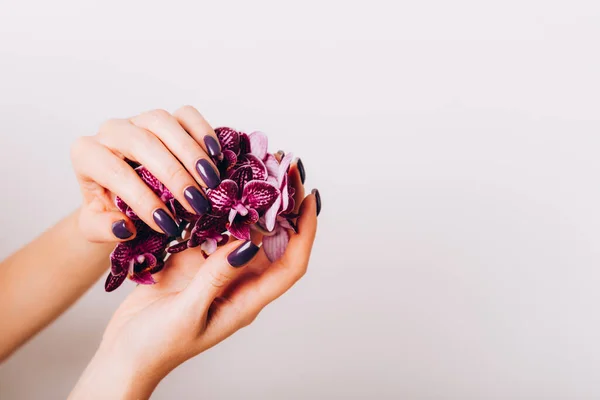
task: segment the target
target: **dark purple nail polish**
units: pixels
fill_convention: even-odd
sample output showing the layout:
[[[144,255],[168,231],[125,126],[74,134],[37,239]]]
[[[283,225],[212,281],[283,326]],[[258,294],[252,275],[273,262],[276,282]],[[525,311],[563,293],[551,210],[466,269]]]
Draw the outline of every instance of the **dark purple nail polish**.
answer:
[[[157,209],[153,214],[153,218],[156,223],[168,236],[177,237],[179,236],[180,232],[178,225],[176,223],[169,215],[166,211],[162,209]]]
[[[304,184],[305,183],[306,175],[304,167],[301,159],[299,157],[297,160],[297,166],[301,179],[302,184]]]
[[[283,159],[281,158],[285,157],[285,152],[282,150],[280,150],[274,155],[279,156],[279,159]]]
[[[233,267],[240,267],[246,264],[256,255],[260,248],[254,244],[249,240],[247,240],[227,256],[228,263]]]
[[[313,189],[311,193],[315,196],[316,202],[316,211],[317,217],[320,213],[321,209],[321,197],[319,192],[317,189]]]
[[[206,213],[210,211],[211,207],[210,202],[205,195],[204,195],[195,187],[191,186],[184,190],[184,195],[190,206],[194,209],[197,214],[201,215]]]
[[[216,188],[220,184],[221,180],[219,176],[212,166],[210,162],[206,159],[202,159],[197,162],[196,167],[197,170],[202,179],[207,186],[212,189]]]
[[[217,140],[213,137],[207,134],[204,138],[204,142],[208,152],[209,156],[213,158],[218,158],[221,154],[221,149],[219,144]]]
[[[121,240],[127,239],[133,236],[133,232],[129,231],[126,225],[125,220],[121,220],[114,222],[112,225],[112,231],[115,236],[119,239],[123,239]]]

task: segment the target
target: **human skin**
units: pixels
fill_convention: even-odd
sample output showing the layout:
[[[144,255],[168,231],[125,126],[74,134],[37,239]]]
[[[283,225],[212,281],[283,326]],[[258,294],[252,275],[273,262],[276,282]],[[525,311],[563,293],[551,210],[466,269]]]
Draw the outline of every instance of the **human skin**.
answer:
[[[73,165],[83,194],[83,207],[0,264],[0,317],[4,322],[0,338],[0,355],[3,359],[59,315],[78,298],[106,271],[108,254],[117,242],[135,239],[135,229],[130,219],[113,206],[115,195],[123,198],[138,216],[156,231],[168,233],[170,212],[156,195],[147,188],[125,159],[142,164],[163,182],[188,211],[198,213],[206,211],[202,188],[216,186],[216,178],[209,172],[216,169],[210,159],[220,152],[212,128],[196,110],[188,106],[180,109],[172,115],[162,110],[155,110],[126,120],[111,120],[103,125],[97,135],[79,139],[72,148]],[[316,231],[316,216],[320,208],[320,196],[312,194],[303,199],[304,167],[296,162],[290,169],[289,176],[296,190],[296,204],[301,205],[297,233],[292,235],[286,254],[272,265],[262,251],[253,245],[234,241],[223,247],[205,261],[199,250],[194,249],[172,256],[164,270],[156,275],[157,285],[137,287],[117,311],[107,329],[97,352],[72,393],[70,398],[147,398],[160,379],[179,364],[219,342],[252,321],[263,307],[289,289],[305,272]],[[255,250],[232,257],[241,246]],[[253,234],[252,242],[260,243],[261,235]]]

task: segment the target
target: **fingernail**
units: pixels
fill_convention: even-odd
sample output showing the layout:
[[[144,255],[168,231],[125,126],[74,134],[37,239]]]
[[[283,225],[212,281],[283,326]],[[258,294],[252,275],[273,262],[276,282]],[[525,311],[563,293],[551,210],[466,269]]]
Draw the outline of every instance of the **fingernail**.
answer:
[[[216,188],[220,184],[221,180],[219,176],[212,167],[210,162],[206,159],[201,159],[196,163],[196,168],[199,174],[207,186],[212,189]]]
[[[197,188],[191,186],[184,190],[184,195],[187,201],[197,214],[201,215],[209,212],[211,207],[210,202]]]
[[[162,209],[157,209],[153,214],[153,218],[157,225],[169,236],[178,237],[180,233],[179,227],[176,223],[169,215],[166,211]]]
[[[301,179],[302,184],[304,184],[305,183],[306,175],[304,167],[301,159],[299,157],[297,160],[297,166]]]
[[[229,264],[233,267],[240,267],[244,265],[250,261],[256,254],[260,248],[254,244],[249,240],[247,240],[237,248],[228,255],[227,260]]]
[[[212,158],[216,158],[220,156],[221,154],[221,149],[219,144],[217,140],[213,137],[207,134],[204,138],[204,142],[206,146],[208,153]]]
[[[317,217],[320,213],[321,209],[321,197],[319,192],[317,189],[313,189],[312,192],[312,193],[315,197],[316,201],[316,211]]]
[[[279,150],[276,154],[281,160],[284,156],[285,158],[285,152],[283,150]]]
[[[119,239],[123,239],[121,240],[127,239],[133,236],[133,232],[129,231],[126,225],[125,220],[121,220],[114,222],[112,225],[112,231],[115,236]]]

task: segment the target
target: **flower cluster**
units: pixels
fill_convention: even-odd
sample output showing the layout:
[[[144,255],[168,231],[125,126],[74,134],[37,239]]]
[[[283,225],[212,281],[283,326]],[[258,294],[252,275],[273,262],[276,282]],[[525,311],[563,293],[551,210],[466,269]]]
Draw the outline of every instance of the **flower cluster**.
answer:
[[[171,192],[143,166],[137,167],[136,171],[140,177],[166,205],[176,220],[181,230],[185,229],[190,232],[187,239],[170,237],[155,231],[145,224],[122,199],[116,197],[116,206],[136,224],[137,236],[132,240],[118,244],[110,256],[111,269],[105,284],[106,291],[111,291],[120,286],[127,277],[138,284],[151,284],[156,283],[152,275],[164,267],[167,256],[191,248],[200,247],[205,258],[216,251],[217,247],[226,243],[231,236],[241,240],[249,240],[253,229],[263,234],[263,250],[270,261],[275,261],[285,252],[289,238],[288,230],[295,231],[294,218],[294,189],[288,179],[288,173],[293,156],[288,153],[275,155],[268,153],[268,138],[263,132],[244,133],[225,127],[215,129],[223,153],[219,159],[213,160],[218,167],[222,180],[219,186],[206,192],[211,204],[211,211],[200,216],[190,213],[176,200]]]

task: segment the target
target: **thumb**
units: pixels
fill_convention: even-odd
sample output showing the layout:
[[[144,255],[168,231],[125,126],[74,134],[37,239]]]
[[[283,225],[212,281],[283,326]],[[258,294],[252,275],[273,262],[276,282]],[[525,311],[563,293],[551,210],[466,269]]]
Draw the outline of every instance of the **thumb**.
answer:
[[[243,272],[243,267],[249,263],[259,251],[260,247],[254,244],[249,240],[244,241],[235,241],[224,246],[211,255],[201,267],[190,283],[181,294],[182,302],[196,310],[200,307],[207,309],[212,303],[226,288],[229,284]]]

